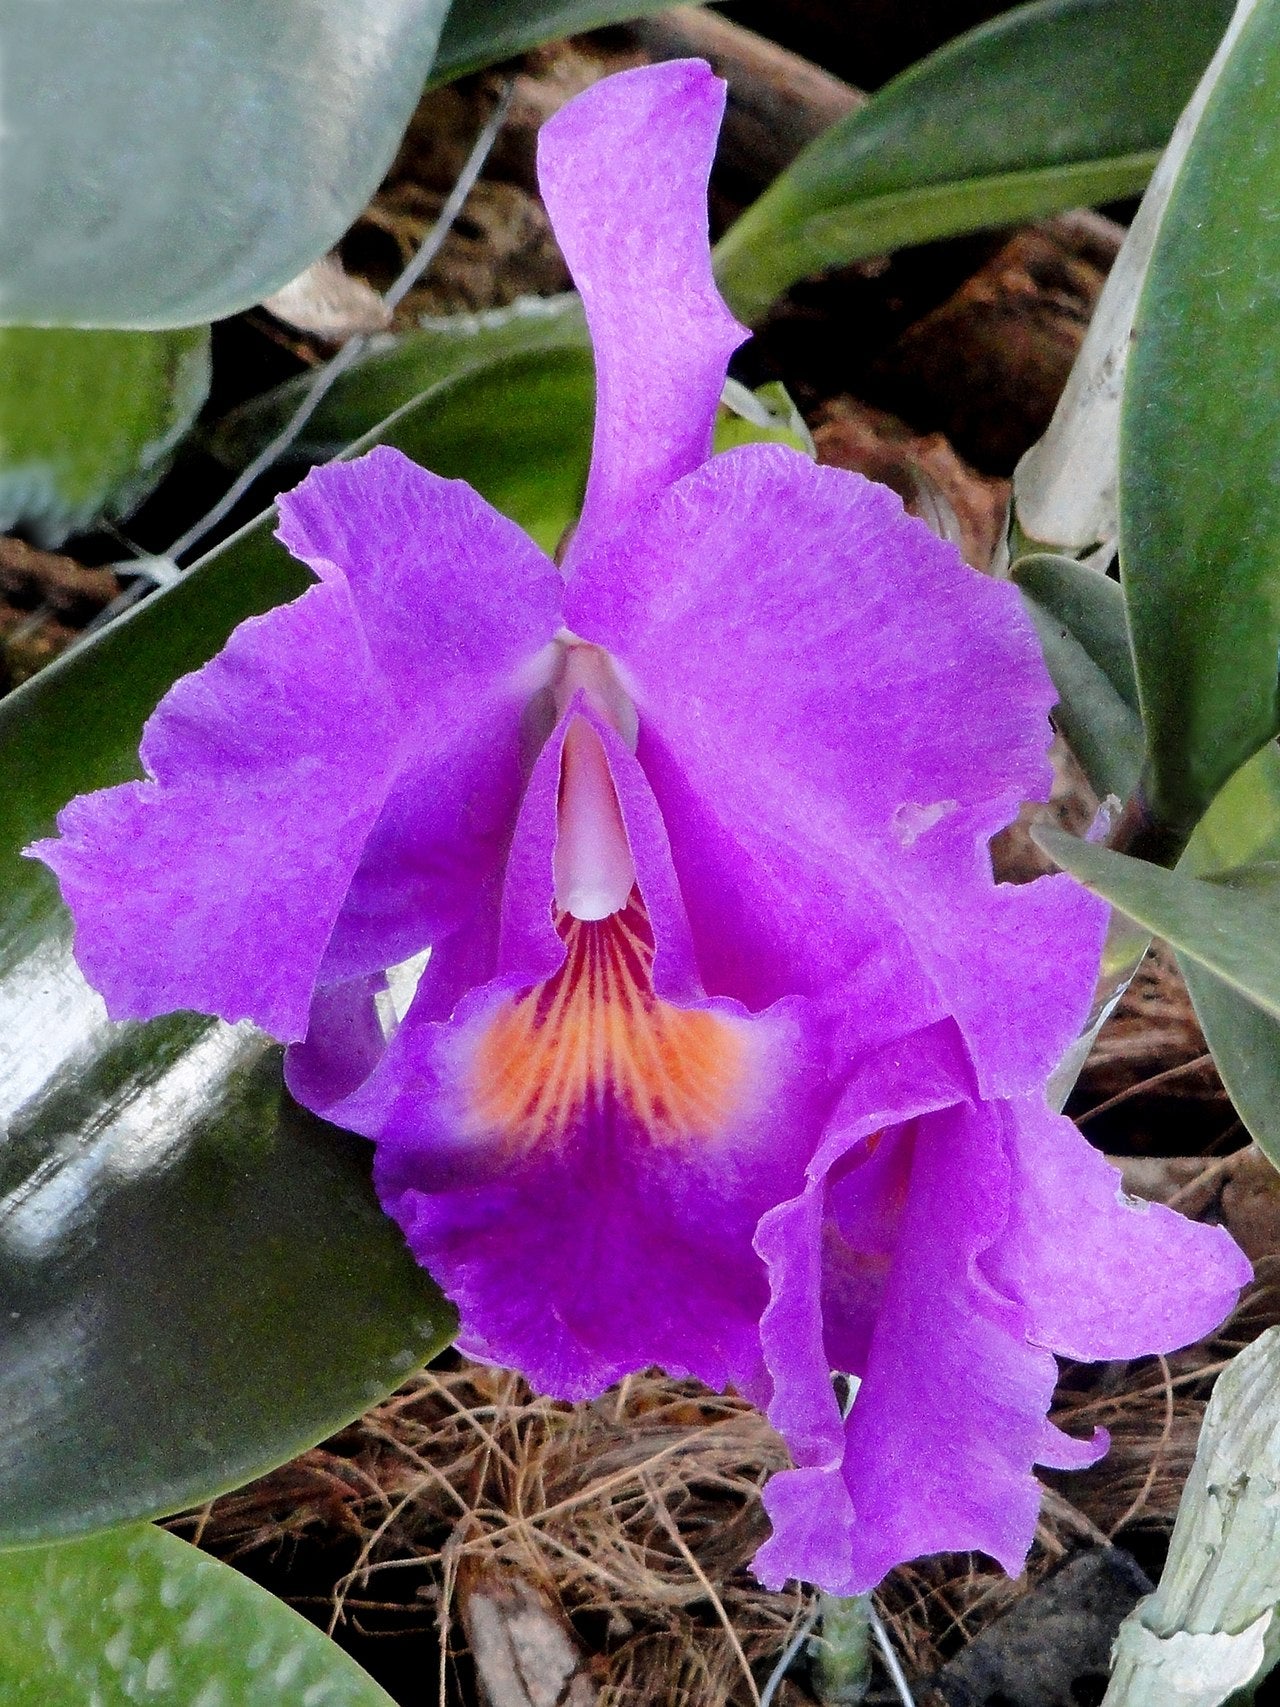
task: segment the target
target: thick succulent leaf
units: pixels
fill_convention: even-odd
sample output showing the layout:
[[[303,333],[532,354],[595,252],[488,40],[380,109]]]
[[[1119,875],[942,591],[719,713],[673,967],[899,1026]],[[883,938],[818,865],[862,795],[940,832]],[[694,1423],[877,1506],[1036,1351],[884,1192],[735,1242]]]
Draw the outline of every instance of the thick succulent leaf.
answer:
[[[209,336],[207,326],[160,332],[88,331],[21,327],[0,329],[0,533],[21,526],[49,547],[106,516],[125,517],[164,473],[169,453],[189,427],[207,395],[209,380]]]
[[[146,1525],[64,1544],[10,1553],[0,1559],[0,1697],[11,1707],[120,1707],[145,1701],[155,1707],[223,1707],[252,1702],[255,1707],[394,1707],[391,1699],[350,1657],[306,1619],[244,1576],[164,1531]]]
[[[666,10],[676,0],[453,0],[441,37],[431,82],[438,85],[504,59],[514,57],[543,42]]]
[[[716,251],[717,272],[730,306],[749,323],[759,320],[777,296],[800,277],[897,247],[1131,194],[1142,188],[1230,17],[1231,0],[1186,0],[1174,23],[1164,0],[1037,0],[962,36],[885,86],[868,104],[812,143],[723,238]]]
[[[331,247],[367,202],[390,163],[432,65],[447,0],[130,0],[0,0],[0,54],[5,66],[5,123],[0,142],[0,323],[149,328],[196,324],[234,313],[280,288]]]
[[[1280,637],[1280,334],[1275,289],[1280,263],[1280,10],[1264,3],[1249,17],[1215,85],[1173,191],[1140,298],[1122,413],[1120,510],[1122,566],[1150,754],[1149,803],[1156,818],[1186,831],[1229,776],[1280,729],[1276,660]]]
[[[1143,757],[1143,734],[1136,698],[1122,592],[1117,583],[1069,558],[1035,553],[1016,562],[1012,572],[1034,621],[1059,698],[1055,717],[1099,797],[1115,794],[1124,801],[1137,784]]]
[[[293,451],[311,461],[334,458],[406,406],[428,402],[441,388],[487,372],[515,358],[569,352],[590,355],[590,344],[580,300],[574,292],[548,298],[526,297],[503,309],[424,320],[417,330],[377,339],[337,378],[296,442]],[[211,449],[228,467],[239,468],[286,425],[309,394],[315,375],[306,372],[254,398],[224,417],[211,437]]]
[[[1273,1017],[1280,1018],[1280,861],[1257,860],[1212,877],[1196,877],[1182,870],[1173,871],[1072,837],[1061,831],[1043,828],[1033,831],[1034,839],[1063,867],[1146,929],[1166,939],[1184,957],[1202,964]]]
[[[112,1026],[70,959],[69,923],[49,873],[17,850],[50,829],[55,811],[72,794],[137,774],[137,739],[144,718],[169,682],[213,654],[237,620],[300,592],[308,578],[258,524],[136,615],[0,701],[0,1132],[0,1293],[0,1544],[44,1540],[137,1519],[193,1503],[286,1459],[358,1413],[450,1337],[452,1316],[375,1202],[368,1145],[299,1111],[282,1092],[279,1051],[252,1030],[181,1015],[147,1025]]]

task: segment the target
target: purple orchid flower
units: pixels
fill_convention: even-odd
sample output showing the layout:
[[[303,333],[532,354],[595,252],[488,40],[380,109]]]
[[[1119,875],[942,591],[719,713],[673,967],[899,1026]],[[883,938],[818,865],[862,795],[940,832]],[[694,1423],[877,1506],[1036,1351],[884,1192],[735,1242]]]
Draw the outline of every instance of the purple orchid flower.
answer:
[[[1084,1462],[1097,1452],[1047,1425],[1054,1356],[1113,1357],[1174,1348],[1216,1325],[1249,1272],[1226,1233],[1121,1198],[1114,1173],[1044,1101],[1044,1084],[1089,1006],[1104,910],[1067,877],[996,886],[987,845],[1024,799],[1045,796],[1051,688],[1015,589],[976,574],[881,487],[772,445],[709,456],[727,358],[744,336],[714,290],[707,243],[706,184],[725,92],[700,61],[624,72],[579,96],[543,129],[542,192],[585,304],[597,359],[597,420],[588,490],[562,571],[465,484],[438,479],[389,450],[317,470],[281,502],[281,538],[319,577],[298,601],[241,625],[218,657],[167,693],[142,738],[147,779],[71,801],[36,854],[55,870],[76,921],[79,964],[122,1020],[186,1008],[257,1024],[288,1044],[286,1081],[301,1103],[374,1140],[380,1199],[458,1307],[467,1350],[521,1368],[543,1391],[578,1399],[651,1362],[767,1403],[797,1462],[768,1493],[775,1529],[758,1569],[852,1592],[922,1550],[979,1547],[1017,1570],[1035,1524],[1034,1463]],[[406,1012],[389,1012],[387,972],[431,952]],[[832,1394],[833,1367],[862,1380],[847,1424]]]

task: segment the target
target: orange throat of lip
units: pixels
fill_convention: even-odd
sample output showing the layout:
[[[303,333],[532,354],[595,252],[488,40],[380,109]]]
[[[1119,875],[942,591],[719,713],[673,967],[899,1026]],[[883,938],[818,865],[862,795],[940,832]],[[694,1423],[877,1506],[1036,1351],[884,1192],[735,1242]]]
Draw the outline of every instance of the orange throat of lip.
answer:
[[[745,1067],[742,1038],[730,1021],[710,1011],[681,1009],[657,997],[653,987],[654,938],[644,903],[635,887],[624,907],[602,919],[585,921],[560,912],[555,925],[566,947],[566,960],[551,978],[504,1001],[485,1027],[472,1062],[468,1100],[476,1132],[495,1135],[519,1151],[570,1138],[576,1131],[637,1131],[659,1146],[709,1140],[724,1130],[740,1099]]]

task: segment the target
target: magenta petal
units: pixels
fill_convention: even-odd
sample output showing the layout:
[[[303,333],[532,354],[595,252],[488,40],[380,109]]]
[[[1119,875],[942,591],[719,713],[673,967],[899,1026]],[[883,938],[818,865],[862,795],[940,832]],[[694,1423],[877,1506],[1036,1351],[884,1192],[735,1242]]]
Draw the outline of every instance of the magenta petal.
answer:
[[[280,1039],[301,1039],[322,955],[362,851],[400,763],[397,721],[345,584],[336,580],[236,629],[221,655],[171,688],[145,727],[140,756],[152,778],[73,799],[58,817],[61,838],[39,843],[31,850],[55,871],[76,924],[76,956],[87,977],[103,994],[113,1019],[143,1019],[185,1008],[255,1022]]]
[[[730,354],[747,335],[724,306],[712,277],[708,236],[707,184],[727,88],[699,59],[643,67],[610,77],[579,95],[544,125],[538,140],[538,179],[557,239],[584,303],[596,358],[596,415],[592,461],[584,507],[567,561],[573,566],[632,509],[710,456],[714,418]]]
[[[754,1567],[768,1585],[800,1576],[840,1594],[864,1592],[897,1563],[932,1552],[977,1549],[994,1556],[1011,1574],[1019,1570],[1032,1538],[1040,1497],[1031,1466],[1048,1444],[1045,1416],[1057,1374],[1052,1355],[1027,1343],[1025,1312],[984,1281],[977,1261],[999,1234],[1008,1211],[1009,1173],[998,1122],[990,1109],[951,1108],[914,1122],[914,1156],[893,1265],[887,1277],[864,1377],[847,1425],[839,1510],[829,1508],[833,1530],[815,1551],[812,1519],[782,1475],[765,1492],[774,1532]],[[836,1480],[829,1472],[823,1480],[829,1497],[835,1496]]]
[[[500,868],[521,795],[520,729],[538,655],[558,628],[562,583],[554,566],[524,533],[461,481],[442,480],[390,448],[378,448],[357,461],[320,467],[280,500],[280,537],[323,578],[338,574],[350,583],[369,646],[394,695],[407,761],[372,832],[328,948],[322,975],[326,981],[342,980],[393,965],[459,928],[475,909]]]
[[[1048,1110],[1039,1098],[1028,1098],[1008,1106],[1005,1133],[1013,1180],[1010,1222],[1003,1236],[981,1261],[996,1288],[1024,1302],[1030,1338],[1058,1353],[1082,1360],[1123,1359],[1175,1350],[1212,1332],[1232,1310],[1240,1290],[1251,1279],[1251,1265],[1225,1229],[1191,1221],[1167,1207],[1129,1198],[1121,1190],[1120,1175],[1068,1120]]]
[[[829,1106],[825,1047],[802,1001],[784,1003],[757,1017],[687,990],[679,1012],[708,1017],[733,1054],[732,1097],[702,1132],[647,1124],[621,1095],[596,1095],[534,1141],[484,1108],[478,1062],[511,1012],[511,996],[555,974],[565,962],[565,944],[552,928],[553,852],[562,724],[534,765],[509,859],[496,978],[465,997],[448,1023],[417,1000],[370,1078],[353,1096],[325,1112],[377,1142],[375,1177],[384,1204],[404,1228],[412,1248],[459,1307],[464,1348],[520,1368],[542,1391],[581,1398],[651,1361],[721,1386],[731,1380],[756,1392],[764,1385],[758,1327],[768,1288],[751,1240],[762,1209],[797,1190]],[[643,776],[620,742],[606,742],[632,839],[639,889],[653,899],[652,926],[658,939],[679,898],[655,813],[643,803]],[[524,1057],[508,1048],[491,1059],[520,1064]],[[538,1021],[540,1037],[555,1028],[550,1018]],[[533,1073],[531,1088],[549,1082],[549,1075]],[[681,977],[678,954],[668,975]]]
[[[1055,696],[1015,588],[979,575],[903,510],[894,494],[842,470],[817,467],[782,447],[755,446],[717,457],[678,483],[580,565],[565,595],[569,625],[617,656],[640,712],[640,756],[666,824],[706,987],[760,1007],[786,992],[831,992],[856,1011],[863,1040],[889,1039],[953,1014],[965,1031],[985,1094],[1027,1090],[1041,1083],[1079,1027],[1091,996],[1106,908],[1066,879],[997,887],[986,844],[1024,800],[1048,792],[1048,710]]]

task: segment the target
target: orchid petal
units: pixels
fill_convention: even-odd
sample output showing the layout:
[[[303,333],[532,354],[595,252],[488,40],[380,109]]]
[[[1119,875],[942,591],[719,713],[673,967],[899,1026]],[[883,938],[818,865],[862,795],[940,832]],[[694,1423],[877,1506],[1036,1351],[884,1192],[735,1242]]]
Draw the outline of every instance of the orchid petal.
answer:
[[[465,997],[448,1023],[414,1004],[366,1084],[326,1114],[377,1141],[375,1177],[382,1200],[461,1313],[464,1348],[520,1367],[542,1390],[567,1398],[592,1395],[628,1371],[657,1360],[674,1373],[762,1390],[764,1379],[757,1327],[767,1285],[751,1241],[759,1215],[780,1191],[796,1191],[827,1110],[825,1051],[802,1002],[784,1003],[757,1017],[691,992],[683,1004],[652,1001],[615,1012],[610,1079],[596,1086],[597,1050],[548,1052],[582,1016],[572,1004],[592,1000],[586,978],[635,979],[647,928],[656,940],[679,897],[652,803],[644,818],[640,767],[608,727],[596,722],[632,842],[643,913],[553,927],[554,857],[562,745],[573,719],[594,714],[575,701],[534,765],[511,850],[494,979]],[[607,932],[625,929],[627,963],[575,962],[584,931],[607,954]],[[632,1097],[618,1072],[634,1057],[641,1094]],[[678,944],[666,976],[679,983],[683,972]],[[579,1100],[578,1078],[596,1088]],[[645,1026],[658,1027],[647,1053]]]
[[[59,815],[60,837],[32,849],[55,870],[77,923],[76,956],[115,1017],[141,1019],[183,1008],[255,1021],[283,1041],[305,1036],[313,989],[382,970],[459,924],[499,867],[519,799],[519,726],[531,663],[557,627],[561,582],[549,560],[463,483],[439,480],[393,451],[379,450],[355,463],[319,469],[281,502],[281,536],[310,562],[322,582],[293,603],[239,626],[220,655],[170,689],[146,727],[140,753],[150,779],[75,799]]]
[[[567,622],[615,656],[640,714],[639,754],[665,819],[707,989],[760,1007],[790,991],[839,993],[868,1042],[903,1034],[953,1014],[969,1039],[984,1095],[1013,1093],[1040,1085],[1080,1026],[1091,995],[1106,910],[1068,881],[1052,878],[1017,887],[993,883],[987,842],[1024,800],[1048,794],[1048,710],[1055,696],[1015,588],[979,575],[902,508],[894,494],[843,470],[816,467],[781,446],[752,446],[717,457],[661,496],[580,564],[566,592]]]
[[[959,1106],[919,1117],[909,1130],[914,1152],[891,1270],[886,1279],[861,1385],[849,1417],[839,1481],[830,1462],[813,1466],[794,1483],[789,1475],[776,1476],[764,1495],[775,1530],[753,1567],[768,1586],[792,1576],[818,1579],[832,1593],[866,1592],[895,1565],[926,1553],[977,1549],[994,1556],[1011,1575],[1020,1569],[1034,1532],[1040,1492],[1031,1467],[1042,1452],[1053,1452],[1045,1418],[1056,1378],[1054,1357],[1026,1341],[1026,1312],[984,1281],[978,1260],[998,1235],[1008,1214],[1010,1171],[995,1111]],[[832,1530],[815,1557],[812,1513],[806,1509],[816,1470],[821,1476]]]
[[[583,300],[596,356],[596,415],[592,461],[583,510],[566,562],[571,567],[638,505],[707,459],[711,453],[714,419],[730,354],[748,335],[725,308],[712,277],[708,236],[707,183],[727,88],[699,59],[642,67],[611,77],[582,93],[543,126],[538,147],[539,183],[558,241]]]
[[[1207,1335],[1229,1314],[1252,1272],[1250,1263],[1224,1228],[1194,1222],[1165,1206],[1125,1197],[1118,1173],[1072,1124],[1034,1097],[1008,1105],[1004,1130],[1014,1178],[1009,1224],[1001,1238],[981,1260],[984,1271],[999,1290],[1022,1301],[1028,1312],[1030,1338],[1054,1351],[1079,1360],[1121,1359],[1172,1351]]]
[[[406,757],[349,887],[321,972],[322,982],[338,981],[392,966],[461,927],[499,871],[521,796],[520,728],[538,657],[558,627],[562,583],[554,566],[522,531],[460,481],[443,480],[386,447],[354,462],[320,467],[280,502],[280,537],[324,579],[337,573],[350,583],[371,652],[391,689]]]
[[[75,798],[59,814],[60,839],[40,842],[31,850],[55,871],[76,924],[75,954],[89,981],[104,994],[112,1018],[146,1019],[181,1008],[252,1021],[284,1041],[304,1035],[311,994],[328,939],[368,837],[401,761],[395,715],[363,634],[349,586],[336,580],[236,629],[221,655],[171,688],[146,725],[140,753],[150,779]]]

